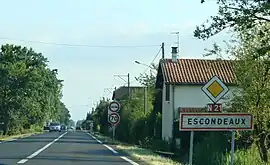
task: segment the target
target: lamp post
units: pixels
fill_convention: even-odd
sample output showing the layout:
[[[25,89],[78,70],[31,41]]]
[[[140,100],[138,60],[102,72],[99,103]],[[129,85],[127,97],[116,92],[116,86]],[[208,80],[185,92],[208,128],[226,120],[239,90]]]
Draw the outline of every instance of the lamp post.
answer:
[[[135,61],[136,64],[142,65],[150,68],[151,69],[157,70],[153,67],[153,66],[142,63],[138,61]]]
[[[145,115],[148,108],[148,95],[147,97],[148,93],[147,86],[145,86],[144,89],[144,111]],[[148,67],[152,70],[157,70],[155,68],[149,65],[142,63],[138,61],[135,61],[136,64],[142,65]]]

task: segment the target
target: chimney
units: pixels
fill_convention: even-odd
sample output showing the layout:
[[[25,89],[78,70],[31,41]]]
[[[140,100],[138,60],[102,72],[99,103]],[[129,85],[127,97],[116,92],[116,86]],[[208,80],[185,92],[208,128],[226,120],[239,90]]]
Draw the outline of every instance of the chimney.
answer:
[[[172,62],[176,62],[177,60],[177,55],[178,47],[172,47],[172,53],[171,51],[172,55]]]

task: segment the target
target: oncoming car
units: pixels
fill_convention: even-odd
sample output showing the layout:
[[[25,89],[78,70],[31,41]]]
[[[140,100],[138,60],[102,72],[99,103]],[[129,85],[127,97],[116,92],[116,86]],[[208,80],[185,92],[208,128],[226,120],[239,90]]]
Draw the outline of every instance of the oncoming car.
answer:
[[[50,123],[49,130],[49,132],[56,131],[61,132],[61,127],[60,123],[54,122],[52,123]]]

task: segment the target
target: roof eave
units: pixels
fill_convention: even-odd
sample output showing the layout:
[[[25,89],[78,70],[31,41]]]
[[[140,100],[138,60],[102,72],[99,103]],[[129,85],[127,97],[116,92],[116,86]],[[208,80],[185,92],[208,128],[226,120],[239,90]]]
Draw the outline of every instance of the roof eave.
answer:
[[[172,85],[192,85],[193,86],[204,85],[207,83],[197,83],[191,82],[187,83],[179,82],[165,82],[165,84]],[[225,83],[225,85],[230,86],[237,86],[237,84],[235,83]]]

